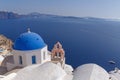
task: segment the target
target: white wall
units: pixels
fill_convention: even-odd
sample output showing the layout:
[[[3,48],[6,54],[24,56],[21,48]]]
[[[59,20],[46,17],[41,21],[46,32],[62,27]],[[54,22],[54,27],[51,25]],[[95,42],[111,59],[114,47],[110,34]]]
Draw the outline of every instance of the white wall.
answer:
[[[26,66],[26,57],[24,51],[18,51],[14,50],[13,52],[14,62],[15,66],[19,66],[22,67]],[[22,65],[20,64],[19,63],[19,56],[22,56]]]
[[[32,56],[36,56],[36,64],[40,64],[51,60],[51,57],[48,51],[47,46],[43,47],[45,48],[35,50],[25,51],[14,50],[13,52],[15,64],[17,66],[24,67],[30,65],[32,65]],[[22,60],[23,64],[21,64],[23,65],[19,64],[19,56],[22,56]],[[45,60],[44,57],[44,52],[45,54]]]

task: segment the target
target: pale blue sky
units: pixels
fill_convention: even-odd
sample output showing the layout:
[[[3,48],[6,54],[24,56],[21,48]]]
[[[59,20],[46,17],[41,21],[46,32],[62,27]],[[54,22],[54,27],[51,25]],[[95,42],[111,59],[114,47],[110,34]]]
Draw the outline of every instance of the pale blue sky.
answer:
[[[67,16],[71,16],[86,17],[91,17],[108,18],[113,18],[120,19],[120,0],[0,0],[0,11],[4,10],[5,11],[12,11],[23,14],[24,13],[37,12],[49,14],[63,15]]]

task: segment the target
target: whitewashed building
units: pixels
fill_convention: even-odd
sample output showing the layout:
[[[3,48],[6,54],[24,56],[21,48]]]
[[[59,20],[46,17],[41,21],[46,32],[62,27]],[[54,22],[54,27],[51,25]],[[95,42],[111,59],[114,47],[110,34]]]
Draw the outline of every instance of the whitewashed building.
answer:
[[[13,68],[18,67],[23,67],[28,66],[34,64],[41,64],[48,61],[51,61],[51,56],[49,51],[48,50],[47,44],[45,44],[45,43],[41,37],[41,36],[36,33],[30,31],[30,30],[29,28],[28,32],[24,33],[21,34],[16,40],[13,47],[13,56],[14,64],[12,63],[7,63],[7,69],[10,70]]]

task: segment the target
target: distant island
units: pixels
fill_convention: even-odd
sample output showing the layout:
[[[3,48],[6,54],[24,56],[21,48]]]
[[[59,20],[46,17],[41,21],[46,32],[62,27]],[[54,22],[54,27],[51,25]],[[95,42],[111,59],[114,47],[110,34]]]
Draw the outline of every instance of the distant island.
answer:
[[[88,17],[82,17],[68,16],[55,15],[51,14],[42,14],[37,12],[33,12],[28,14],[21,14],[12,12],[4,11],[0,11],[0,19],[13,19],[26,18],[58,18],[71,19],[84,20],[93,20],[102,21],[100,20],[104,21],[102,20],[108,20],[103,18]],[[111,20],[110,18],[109,20]],[[116,20],[116,19],[115,18],[115,20]]]
[[[0,19],[11,19],[20,18],[20,15],[16,13],[10,12],[0,11]]]
[[[0,11],[0,19],[13,19],[24,18],[28,17],[26,18],[30,17],[28,18],[34,18],[47,17],[54,17],[54,18],[58,17],[62,17],[67,18],[65,16],[61,16],[49,14],[43,14],[36,12],[31,13],[27,14],[22,14],[11,12],[4,11]],[[66,16],[69,18],[77,18],[79,17]]]
[[[42,14],[35,12],[27,14],[20,14],[12,12],[2,11],[0,11],[0,19],[13,19],[26,18],[34,18],[47,17],[56,17],[57,15],[43,14]]]

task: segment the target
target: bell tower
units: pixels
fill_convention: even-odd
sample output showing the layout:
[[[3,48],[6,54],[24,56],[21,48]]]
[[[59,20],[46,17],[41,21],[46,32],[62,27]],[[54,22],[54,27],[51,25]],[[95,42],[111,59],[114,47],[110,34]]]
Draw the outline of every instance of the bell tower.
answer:
[[[61,44],[59,43],[61,42],[57,42],[54,46],[53,50],[52,48],[51,57],[51,61],[57,64],[61,64],[60,65],[63,69],[65,65],[65,53],[64,49],[63,49]]]

